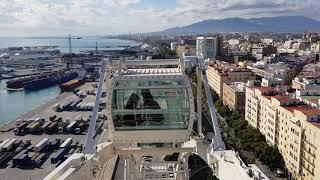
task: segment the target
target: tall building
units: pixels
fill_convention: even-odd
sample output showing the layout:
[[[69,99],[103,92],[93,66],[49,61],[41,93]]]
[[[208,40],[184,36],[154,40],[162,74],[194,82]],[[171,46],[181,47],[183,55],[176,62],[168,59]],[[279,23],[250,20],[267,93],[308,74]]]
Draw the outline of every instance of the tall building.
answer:
[[[206,59],[207,58],[215,58],[216,54],[216,49],[215,38],[213,37],[197,37],[196,48],[196,55],[199,56],[200,56]]]
[[[267,143],[271,145],[277,145],[278,148],[283,157],[291,179],[304,180],[315,180],[320,179],[320,143],[319,139],[320,129],[320,109],[313,108],[298,99],[293,98],[289,95],[284,94],[285,89],[277,89],[266,87],[246,87],[246,103],[245,118],[251,126],[259,130],[266,138]]]
[[[255,74],[245,66],[241,66],[233,64],[223,63],[218,63],[210,65],[207,68],[208,79],[210,87],[219,95],[222,100],[223,98],[223,84],[225,83],[238,82],[245,82],[256,79]]]
[[[206,59],[207,58],[216,58],[216,56],[222,56],[224,55],[223,38],[222,36],[217,36],[213,37],[197,37],[196,44],[196,48],[197,56],[201,56]]]
[[[224,44],[223,40],[224,42],[223,36],[217,36],[215,37],[216,47],[216,56],[223,56],[224,54]]]

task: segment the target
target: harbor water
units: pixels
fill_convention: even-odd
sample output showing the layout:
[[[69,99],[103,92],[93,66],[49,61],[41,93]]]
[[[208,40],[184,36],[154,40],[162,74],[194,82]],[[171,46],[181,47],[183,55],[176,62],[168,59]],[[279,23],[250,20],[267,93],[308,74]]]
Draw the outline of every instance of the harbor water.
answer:
[[[6,80],[0,80],[0,125],[1,125],[7,122],[15,119],[21,115],[25,113],[30,111],[36,107],[41,105],[42,104],[51,100],[56,97],[60,94],[60,87],[56,86],[51,87],[35,91],[7,91],[6,88]]]
[[[60,92],[59,86],[55,86],[35,91],[6,91],[6,80],[0,80],[0,125],[17,118],[21,115],[32,110],[36,107],[58,96]],[[13,47],[36,46],[56,46],[62,53],[69,52],[69,46],[67,36],[65,37],[50,37],[46,38],[42,37],[29,38],[19,37],[0,37],[0,48]],[[80,52],[86,50],[94,50],[97,44],[99,49],[120,49],[125,46],[136,45],[136,42],[114,39],[109,39],[101,37],[81,37],[81,39],[72,39],[72,52]]]
[[[29,37],[23,38],[25,37],[0,37],[0,48],[13,47],[36,46],[57,46],[57,49],[61,51],[62,53],[69,52],[69,43],[67,35],[66,37],[38,37],[31,38]],[[137,43],[130,41],[115,39],[109,39],[101,37],[81,37],[81,39],[74,38],[71,41],[72,52],[75,53],[87,50],[94,50],[96,47],[96,42],[99,50],[107,50],[124,49],[121,47],[125,46],[136,45]]]

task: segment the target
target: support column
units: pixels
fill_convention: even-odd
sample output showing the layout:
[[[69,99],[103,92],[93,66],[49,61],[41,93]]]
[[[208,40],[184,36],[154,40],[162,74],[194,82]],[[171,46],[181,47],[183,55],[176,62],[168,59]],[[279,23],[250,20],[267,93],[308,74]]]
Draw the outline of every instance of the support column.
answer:
[[[201,71],[198,66],[196,70],[197,74],[197,132],[200,138],[201,136],[202,138],[202,75]]]

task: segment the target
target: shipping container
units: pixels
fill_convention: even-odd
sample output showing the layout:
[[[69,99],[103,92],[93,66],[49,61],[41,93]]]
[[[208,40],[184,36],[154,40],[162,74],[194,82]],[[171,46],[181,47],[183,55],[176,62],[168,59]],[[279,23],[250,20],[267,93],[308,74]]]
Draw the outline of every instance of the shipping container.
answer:
[[[77,121],[72,121],[66,128],[67,132],[71,133],[73,130],[75,126],[76,128],[77,122]]]
[[[14,149],[15,148],[19,147],[19,146],[22,142],[22,140],[16,140],[13,144]]]
[[[59,149],[58,151],[52,154],[51,159],[51,163],[54,164],[60,161],[64,156],[66,152],[66,149]]]
[[[51,123],[46,130],[47,133],[53,133],[57,131],[58,123],[59,122],[55,121]]]
[[[30,129],[32,127],[34,127],[32,126],[38,122],[33,121],[29,121],[29,123],[27,127],[25,128]]]
[[[31,140],[27,139],[26,141],[21,143],[19,147],[15,149],[16,154],[17,153],[25,149],[31,144]]]
[[[34,146],[33,150],[36,152],[40,152],[42,150],[48,145],[49,141],[49,139],[48,138],[44,138],[43,140],[38,143],[38,144]]]
[[[28,151],[26,150],[22,150],[22,151],[13,157],[12,161],[14,165],[17,164],[19,164],[20,158],[20,156],[24,155],[28,155],[27,154]]]
[[[55,139],[54,141],[50,143],[50,150],[53,150],[59,148],[59,147],[61,144],[61,139]]]
[[[64,149],[69,147],[72,143],[72,138],[68,138],[58,147],[60,148],[64,148]]]
[[[0,165],[2,166],[7,164],[9,160],[13,157],[15,153],[13,152],[6,152],[2,155],[4,156],[1,156],[0,161]]]
[[[22,154],[18,159],[16,162],[16,164],[26,164],[26,161],[29,159],[28,154]]]
[[[26,146],[26,150],[31,151],[33,150],[33,147],[37,144],[34,143],[30,144],[27,148]]]
[[[4,141],[0,143],[0,150],[2,150],[2,147],[10,141],[10,139],[8,139],[4,140]]]
[[[33,122],[31,126],[27,126],[29,127],[28,131],[31,133],[37,132],[40,128],[41,124],[40,122],[34,122],[34,124]]]
[[[6,143],[6,144],[2,146],[2,151],[10,151],[14,144],[16,140],[17,139],[12,139],[10,140]]]
[[[44,159],[47,154],[45,153],[40,153],[33,161],[32,163],[37,166],[39,166],[39,165]]]
[[[44,123],[41,128],[43,131],[46,131],[51,124],[53,122],[49,121],[45,123]]]

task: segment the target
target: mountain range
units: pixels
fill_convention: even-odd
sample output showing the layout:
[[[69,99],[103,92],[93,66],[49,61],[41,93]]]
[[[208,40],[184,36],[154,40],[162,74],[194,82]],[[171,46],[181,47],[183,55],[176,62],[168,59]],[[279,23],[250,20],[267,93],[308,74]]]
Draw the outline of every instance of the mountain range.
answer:
[[[153,32],[152,34],[172,34],[195,33],[220,32],[316,32],[320,31],[320,22],[316,20],[307,17],[301,16],[280,16],[276,17],[272,17],[252,18],[248,19],[240,18],[213,19],[206,20],[182,27],[178,27],[172,28],[157,32]]]

